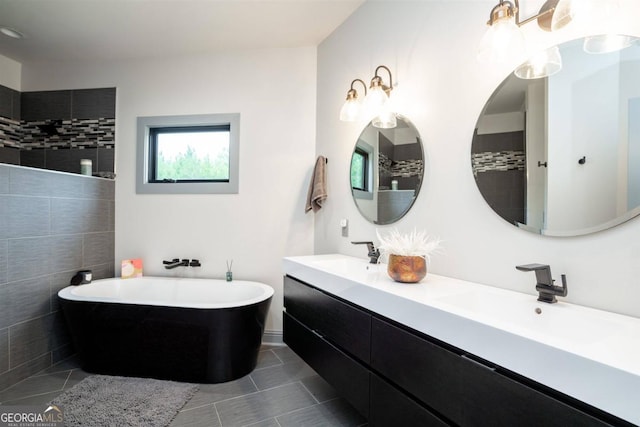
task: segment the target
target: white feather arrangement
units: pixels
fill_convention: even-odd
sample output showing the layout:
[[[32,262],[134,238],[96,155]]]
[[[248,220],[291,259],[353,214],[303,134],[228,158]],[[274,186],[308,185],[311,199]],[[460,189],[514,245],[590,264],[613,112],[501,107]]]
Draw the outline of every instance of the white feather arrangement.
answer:
[[[420,256],[424,257],[429,262],[430,256],[437,252],[441,247],[441,240],[438,238],[432,238],[424,231],[418,231],[415,229],[410,233],[400,233],[397,228],[392,228],[386,236],[380,234],[379,230],[375,230],[380,243],[378,248],[383,255]]]

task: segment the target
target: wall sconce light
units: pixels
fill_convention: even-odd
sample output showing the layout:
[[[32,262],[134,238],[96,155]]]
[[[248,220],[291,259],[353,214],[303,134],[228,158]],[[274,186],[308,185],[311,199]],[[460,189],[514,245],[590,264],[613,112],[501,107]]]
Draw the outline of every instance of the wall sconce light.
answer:
[[[358,93],[353,87],[355,82],[359,82],[364,86],[365,97],[363,109],[367,117],[373,117],[372,122],[372,126],[380,128],[394,128],[397,124],[396,115],[393,111],[389,97],[393,88],[392,75],[388,67],[381,65],[376,68],[368,92],[365,84],[361,79],[356,79],[352,81],[350,89],[347,94],[346,100],[341,109],[340,116],[340,121],[355,121],[360,111],[360,103],[358,100]],[[389,76],[389,85],[387,86],[378,74],[381,69],[386,70]]]
[[[365,97],[367,94],[366,84],[360,79],[356,79],[351,82],[350,88],[347,94],[346,100],[342,107],[340,111],[340,120],[343,121],[351,122],[356,120],[360,109],[360,102],[358,99],[358,94],[354,87],[354,83],[359,82],[361,83],[364,89]]]
[[[562,60],[557,47],[548,49],[531,55],[527,53],[524,37],[520,29],[525,24],[537,20],[539,27],[546,31],[557,31],[573,21],[581,21],[590,28],[607,27],[602,35],[586,37],[584,41],[584,50],[589,53],[608,53],[628,47],[637,39],[633,37],[615,34],[615,29],[611,28],[610,22],[619,12],[618,0],[547,0],[536,15],[523,20],[520,19],[520,0],[501,0],[491,11],[488,23],[489,28],[482,39],[478,51],[478,60],[485,62],[502,62],[528,58],[528,60],[518,67],[515,72],[518,77],[528,79],[547,77],[560,71],[562,67]]]
[[[571,0],[547,0],[540,9],[539,13],[524,20],[520,20],[520,7],[519,0],[508,1],[500,0],[499,4],[492,9],[488,23],[489,28],[481,40],[478,52],[478,57],[480,61],[502,62],[509,61],[515,58],[525,59],[527,55],[524,37],[520,27],[537,19],[539,27],[546,31],[557,30],[571,22],[572,17]],[[558,52],[545,51],[537,54],[518,69],[523,68],[516,75],[521,78],[537,78],[549,76],[548,72],[558,72],[562,66],[561,58]]]

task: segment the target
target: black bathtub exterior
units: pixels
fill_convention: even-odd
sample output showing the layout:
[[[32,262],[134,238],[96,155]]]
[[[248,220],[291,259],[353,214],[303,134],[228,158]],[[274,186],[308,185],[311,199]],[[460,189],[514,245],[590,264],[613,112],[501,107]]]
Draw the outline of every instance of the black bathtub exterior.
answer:
[[[112,375],[132,376],[201,383],[218,383],[230,381],[248,374],[255,368],[271,298],[258,303],[240,307],[208,309],[96,302],[73,301],[58,297],[82,368],[88,372]]]

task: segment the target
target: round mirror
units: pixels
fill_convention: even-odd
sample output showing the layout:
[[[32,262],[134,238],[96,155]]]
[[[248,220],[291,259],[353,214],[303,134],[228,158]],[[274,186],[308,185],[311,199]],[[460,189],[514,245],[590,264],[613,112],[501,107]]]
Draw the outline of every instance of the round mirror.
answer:
[[[582,40],[560,45],[564,69],[545,79],[523,80],[512,74],[504,80],[486,104],[478,120],[474,134],[471,153],[473,171],[478,188],[491,208],[505,220],[518,227],[538,234],[560,236],[582,235],[609,228],[628,220],[640,213],[640,47],[637,43],[628,48],[612,53],[594,55],[585,53]]]
[[[359,136],[351,159],[350,184],[354,201],[360,212],[366,219],[375,224],[390,224],[402,218],[409,210],[417,197],[423,177],[424,159],[420,136],[411,122],[401,116],[397,116],[397,127],[390,129],[376,128],[370,123]]]

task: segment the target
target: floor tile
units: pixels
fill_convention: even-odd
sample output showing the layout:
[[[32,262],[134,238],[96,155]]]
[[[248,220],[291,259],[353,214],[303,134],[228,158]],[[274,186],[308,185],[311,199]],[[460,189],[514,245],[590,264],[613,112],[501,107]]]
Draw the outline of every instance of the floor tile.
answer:
[[[201,384],[200,389],[181,410],[171,423],[171,427],[219,427],[226,426],[259,427],[320,426],[347,426],[366,425],[352,407],[336,397],[336,392],[292,351],[284,346],[263,346],[259,356],[258,368],[249,375],[234,381],[218,384]],[[0,393],[0,405],[44,405],[91,374],[80,369],[77,359],[72,357],[36,374]]]
[[[60,395],[60,391],[54,391],[52,392],[46,393],[28,396],[12,400],[4,401],[0,404],[5,405],[44,405],[48,403]]]
[[[64,390],[66,390],[72,387],[84,379],[92,375],[94,375],[93,374],[83,371],[80,369],[74,369],[69,376],[64,386]]]
[[[169,427],[218,427],[221,425],[214,405],[210,405],[202,406],[192,409],[180,411],[172,421]]]
[[[265,420],[255,423],[244,426],[242,427],[281,427],[280,425],[275,418],[270,418],[272,419]]]
[[[342,399],[335,399],[325,403],[313,406],[282,415],[276,418],[281,427],[297,427],[301,426],[310,427],[324,427],[328,426],[337,427],[356,427],[361,425],[367,421]]]
[[[317,401],[321,403],[338,397],[338,395],[334,388],[318,375],[317,375],[301,379],[301,381],[307,389],[314,397]]]
[[[45,375],[32,376],[0,393],[0,402],[19,399],[40,394],[56,391],[61,391],[71,371],[64,371]]]
[[[299,382],[286,385],[240,397],[220,402],[215,404],[223,426],[241,426],[269,419],[295,410],[304,408],[315,404],[315,401]]]
[[[202,384],[196,394],[184,405],[183,410],[192,409],[201,406],[209,405],[224,400],[252,393],[258,391],[248,375],[237,380],[231,382],[216,384]]]
[[[303,360],[300,357],[288,347],[279,347],[272,350],[280,360],[284,363],[295,362],[299,362]]]
[[[270,367],[258,370],[254,370],[250,375],[259,390],[264,390],[285,384],[301,380],[301,379],[317,375],[305,362],[291,362],[284,364]]]
[[[256,369],[261,369],[267,367],[278,365],[282,364],[282,361],[277,357],[273,351],[269,350],[259,352],[257,364]]]
[[[63,371],[67,371],[79,368],[80,365],[78,359],[74,356],[70,356],[72,357],[67,358],[44,370],[34,375],[36,376],[39,375],[54,373]]]

